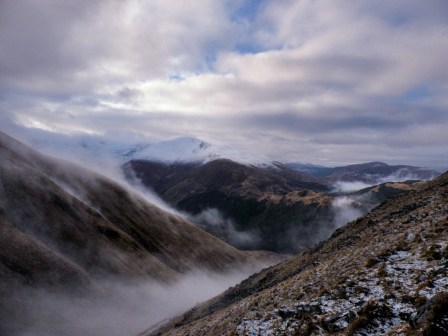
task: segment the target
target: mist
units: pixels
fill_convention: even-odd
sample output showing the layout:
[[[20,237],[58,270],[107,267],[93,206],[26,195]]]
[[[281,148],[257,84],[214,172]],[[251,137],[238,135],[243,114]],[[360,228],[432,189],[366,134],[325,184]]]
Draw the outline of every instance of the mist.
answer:
[[[390,175],[385,177],[379,178],[377,178],[374,184],[379,184],[389,182],[402,182],[412,180],[421,180],[421,178],[415,174],[414,174],[410,172],[405,168],[399,170],[393,174]],[[436,175],[430,175],[432,176],[427,176],[429,177],[423,180],[431,180],[438,176]]]
[[[217,208],[208,208],[195,215],[187,215],[185,218],[195,224],[202,229],[218,237],[231,245],[241,249],[251,249],[262,241],[257,231],[240,231],[236,229],[235,222],[230,218],[226,218]]]
[[[47,176],[56,184],[66,192],[72,196],[94,208],[96,206],[90,202],[83,191],[72,181],[64,179],[63,176],[69,173],[74,173],[84,179],[88,179],[90,184],[98,183],[92,177],[91,171],[111,180],[118,184],[129,192],[138,196],[150,203],[165,211],[187,219],[188,215],[176,209],[160,198],[155,192],[143,185],[138,178],[130,176],[126,176],[122,168],[123,160],[116,156],[112,156],[101,152],[101,150],[93,151],[90,149],[77,148],[72,146],[67,151],[64,147],[65,143],[59,144],[56,142],[43,142],[44,146],[39,149],[39,142],[32,144],[29,139],[24,142],[40,153],[42,153],[59,167],[58,172],[61,178],[54,176]],[[107,147],[106,143],[97,138],[95,143],[96,147]],[[65,139],[66,143],[71,143],[65,137],[54,135],[55,139],[50,137],[51,140]],[[26,155],[27,160],[34,160],[32,155]],[[86,141],[90,143],[93,140],[86,136]],[[19,150],[23,146],[17,146]],[[77,140],[82,140],[82,136]]]
[[[358,181],[338,181],[333,184],[333,188],[332,192],[337,193],[348,193],[361,190],[366,188],[385,183],[390,182],[401,182],[413,180],[421,180],[421,178],[407,169],[403,168],[390,175],[386,176],[367,174],[363,175]],[[428,176],[426,180],[430,180],[436,177],[436,175],[432,176]]]
[[[375,184],[371,184],[359,181],[349,182],[341,181],[337,181],[333,186],[333,192],[340,193],[345,193],[357,191],[366,188],[373,186]]]
[[[343,196],[341,197],[336,197],[332,203],[333,213],[334,218],[333,219],[334,228],[336,229],[362,216],[367,210],[361,206],[360,201],[353,197]]]
[[[1,329],[11,336],[96,336],[103,335],[114,336],[135,335],[147,329],[192,307],[196,304],[216,295],[250,275],[252,270],[247,270],[237,270],[224,275],[212,274],[199,271],[188,274],[174,284],[168,285],[148,281],[136,283],[116,282],[110,283],[105,280],[101,291],[86,295],[76,296],[68,294],[63,294],[41,289],[37,290],[25,289],[16,297],[20,304],[20,321],[9,320]]]
[[[336,194],[332,200],[327,213],[315,218],[312,222],[304,226],[300,225],[294,226],[286,232],[280,239],[280,243],[284,242],[288,245],[295,246],[297,251],[309,248],[327,239],[339,228],[354,220],[359,219],[379,203],[372,197],[371,193],[368,192],[360,195],[349,194],[343,195]],[[362,184],[356,184],[359,186]]]

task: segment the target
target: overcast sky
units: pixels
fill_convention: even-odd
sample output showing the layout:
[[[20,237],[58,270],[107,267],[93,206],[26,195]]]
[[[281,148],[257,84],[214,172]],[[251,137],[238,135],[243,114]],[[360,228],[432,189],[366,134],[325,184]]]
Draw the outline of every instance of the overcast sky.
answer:
[[[390,163],[403,163],[434,167],[448,167],[448,0],[387,0],[365,1],[341,0],[97,0],[0,0],[0,120],[5,131],[14,123],[21,126],[69,134],[84,132],[112,137],[143,136],[152,139],[166,139],[187,135],[283,160],[330,164],[341,164],[378,160]]]

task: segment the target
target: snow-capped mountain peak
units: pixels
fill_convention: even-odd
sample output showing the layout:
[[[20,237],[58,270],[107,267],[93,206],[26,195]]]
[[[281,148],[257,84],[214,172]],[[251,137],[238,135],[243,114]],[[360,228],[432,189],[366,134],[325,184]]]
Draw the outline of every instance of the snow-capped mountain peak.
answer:
[[[149,144],[139,150],[134,149],[126,154],[133,153],[125,156],[129,159],[139,159],[165,162],[169,163],[176,162],[197,162],[204,163],[221,158],[229,159],[243,164],[258,165],[262,166],[267,165],[272,165],[271,160],[265,157],[254,155],[224,146],[214,145],[199,139],[191,137],[182,137],[171,140],[163,141],[156,143]]]
[[[158,142],[144,145],[145,146],[136,146],[122,155],[129,159],[138,159],[159,161],[168,162],[200,162],[207,161],[211,153],[210,148],[211,150],[212,145],[199,139],[188,137],[181,137],[171,140]]]
[[[236,162],[247,165],[265,166],[272,166],[272,160],[266,157],[251,154],[240,150],[236,150],[226,146],[215,145],[197,138],[185,136],[158,142],[143,141],[135,142],[122,142],[111,139],[106,139],[101,137],[88,135],[80,135],[66,136],[59,134],[48,134],[38,134],[23,140],[32,147],[47,154],[53,155],[72,160],[84,162],[108,162],[112,159],[123,163],[134,159],[155,161],[168,163],[181,162],[190,162],[205,163],[222,158],[229,159]]]

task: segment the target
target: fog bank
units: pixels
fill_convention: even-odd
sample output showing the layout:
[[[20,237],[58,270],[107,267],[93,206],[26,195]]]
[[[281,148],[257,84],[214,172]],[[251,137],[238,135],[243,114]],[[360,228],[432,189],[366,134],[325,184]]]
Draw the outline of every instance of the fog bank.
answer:
[[[12,336],[103,336],[118,336],[135,335],[164,320],[179,314],[198,303],[210,298],[218,294],[249,276],[252,272],[248,270],[239,270],[226,275],[208,274],[200,271],[191,273],[178,282],[172,285],[164,285],[152,282],[128,283],[107,283],[101,292],[84,296],[76,296],[41,290],[23,290],[20,295],[20,321],[10,321],[0,329]]]

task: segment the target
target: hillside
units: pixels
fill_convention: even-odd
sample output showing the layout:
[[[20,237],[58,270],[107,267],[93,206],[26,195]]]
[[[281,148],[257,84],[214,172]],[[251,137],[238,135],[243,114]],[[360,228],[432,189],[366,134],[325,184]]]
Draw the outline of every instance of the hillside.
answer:
[[[95,290],[104,282],[149,280],[164,283],[172,283],[186,273],[198,270],[220,273],[230,271],[252,260],[241,252],[199,229],[182,218],[165,212],[149,203],[137,194],[109,179],[70,163],[43,156],[0,132],[0,275],[2,280],[0,284],[0,331],[5,313],[12,310],[11,301],[15,299],[15,290],[22,288],[47,288],[53,291],[84,291]]]
[[[418,188],[389,199],[366,215],[336,231],[329,240],[278,265],[265,269],[215,298],[196,307],[157,330],[147,331],[141,335],[338,335],[447,335],[448,328],[448,172],[435,180],[424,184]]]
[[[321,231],[332,231],[334,224],[331,220],[332,214],[332,198],[322,193],[330,188],[313,177],[289,169],[279,164],[274,168],[268,169],[240,164],[226,159],[219,159],[204,164],[184,163],[168,164],[143,160],[132,160],[124,165],[124,171],[130,179],[136,178],[159,195],[172,206],[193,215],[192,219],[200,225],[240,248],[265,249],[281,252],[291,252],[311,245],[319,241]],[[224,220],[232,221],[227,225],[232,225],[236,231],[245,234],[249,238],[239,241],[226,236],[225,228],[220,229],[219,225],[207,225],[203,220],[209,210],[217,210]]]

